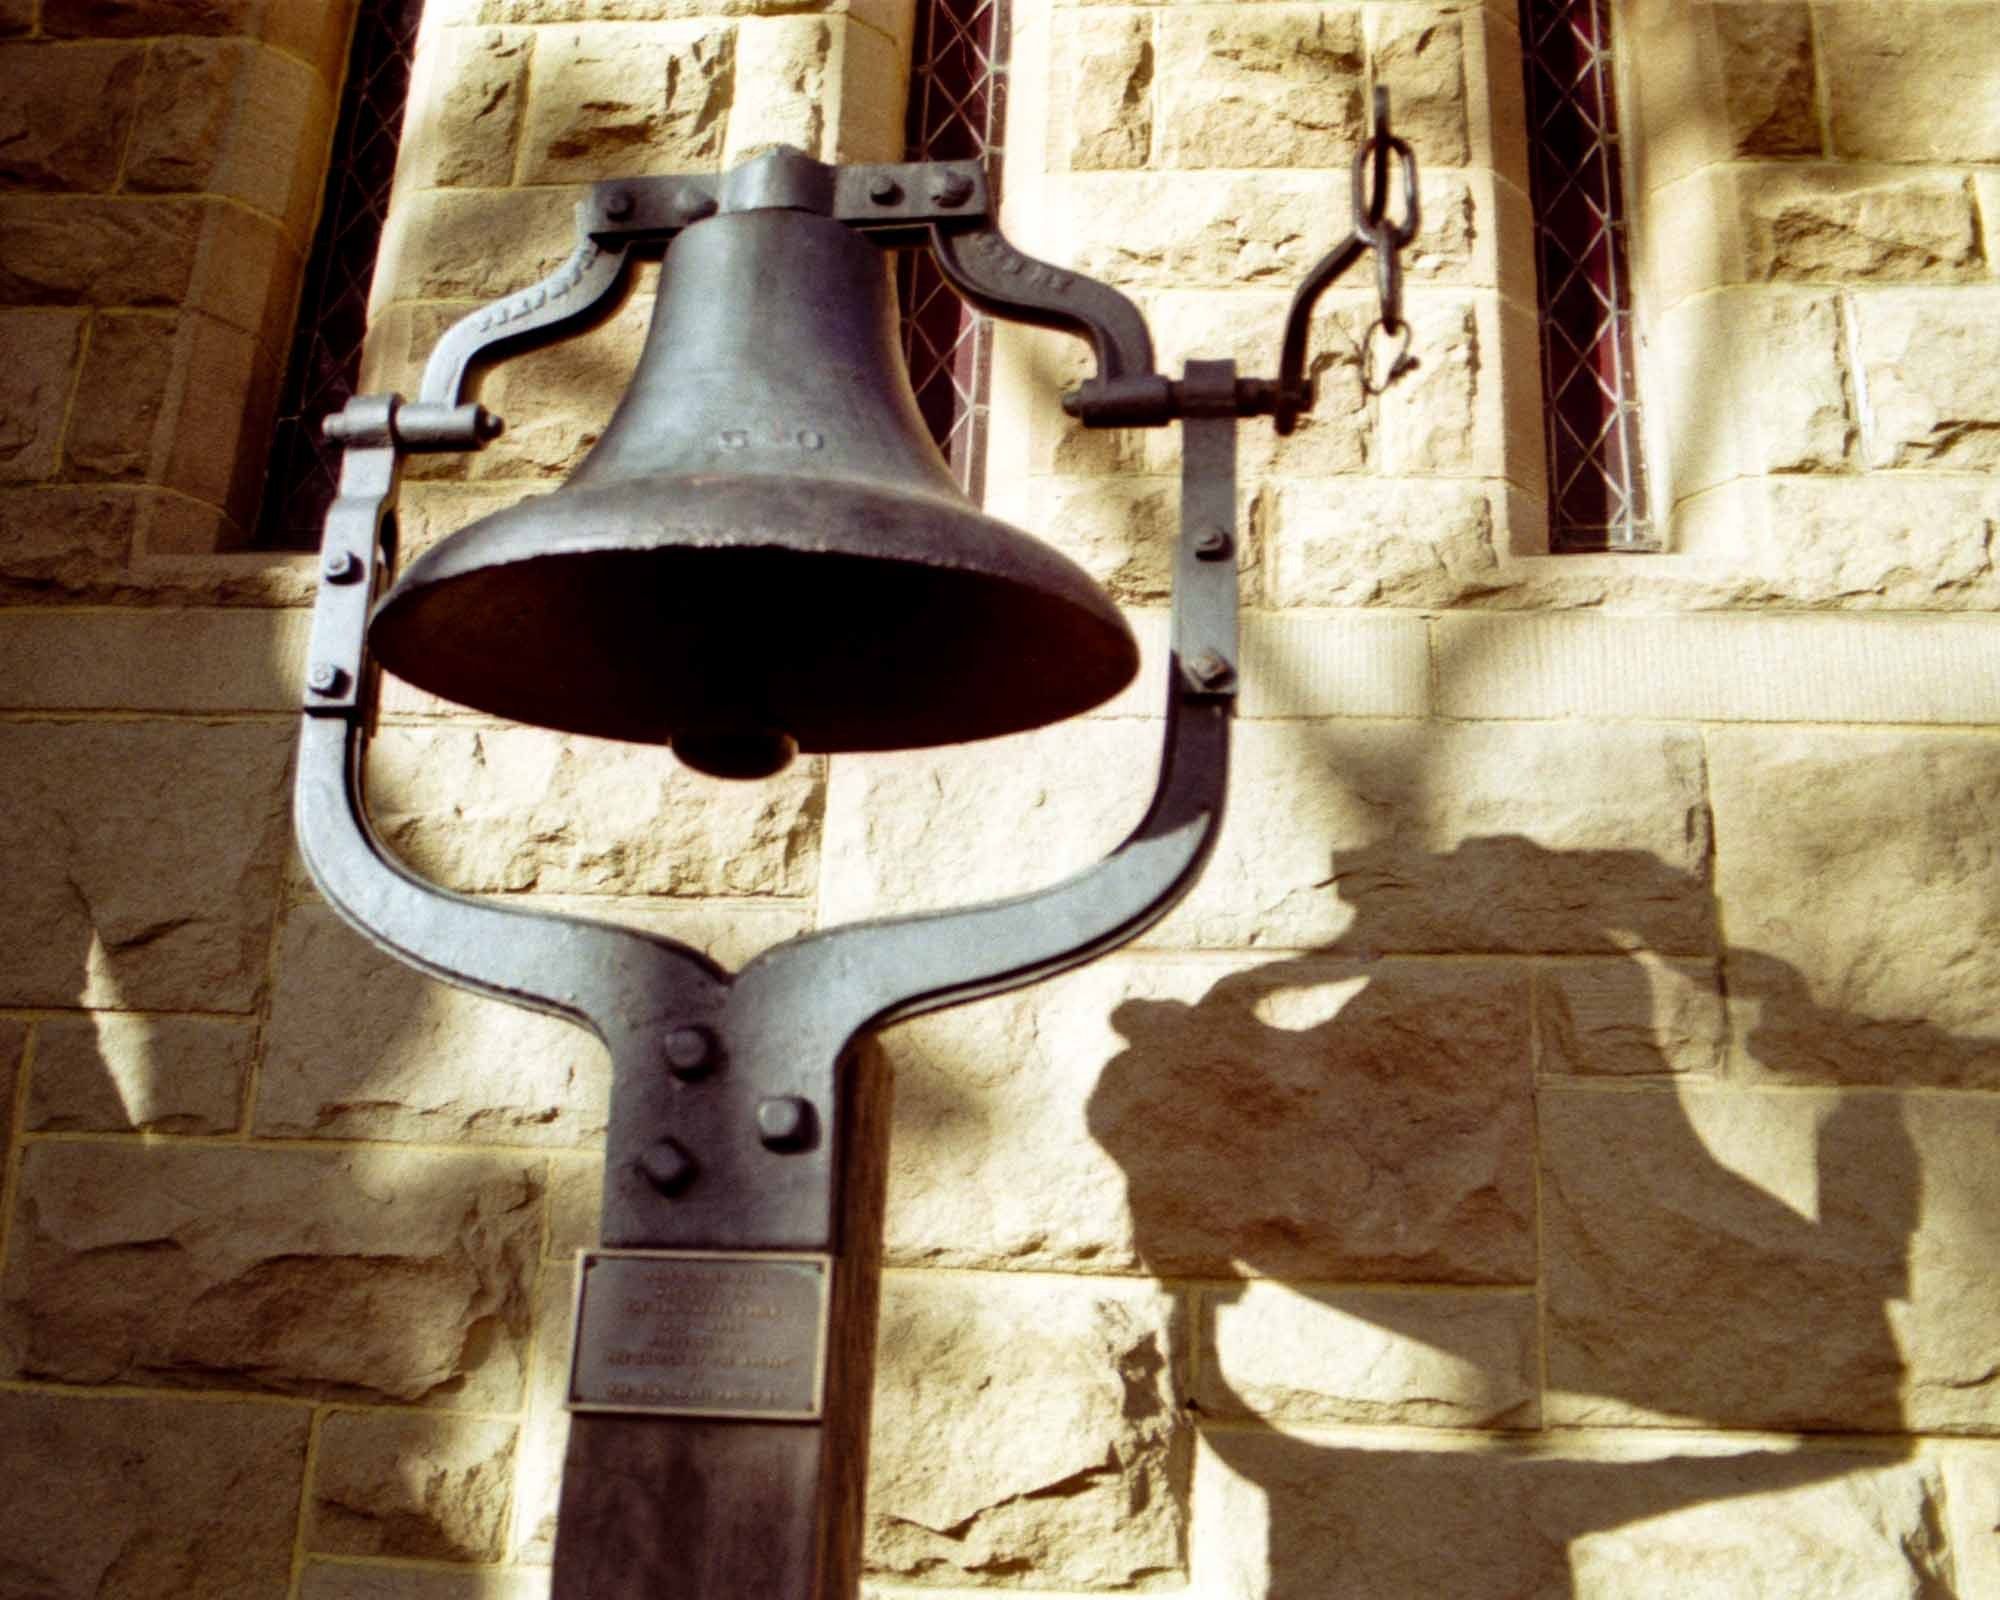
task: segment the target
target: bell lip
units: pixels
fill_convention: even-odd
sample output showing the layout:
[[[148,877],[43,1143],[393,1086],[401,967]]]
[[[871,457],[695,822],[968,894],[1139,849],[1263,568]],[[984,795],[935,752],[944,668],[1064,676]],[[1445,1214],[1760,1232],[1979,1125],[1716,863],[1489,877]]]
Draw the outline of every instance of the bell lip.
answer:
[[[951,494],[840,477],[809,479],[741,474],[668,474],[601,485],[573,485],[504,509],[463,528],[417,558],[373,608],[370,646],[379,664],[422,689],[490,714],[559,731],[665,745],[679,732],[708,725],[705,711],[677,723],[665,713],[631,716],[603,695],[585,694],[557,705],[538,692],[523,695],[433,670],[425,655],[423,612],[455,585],[480,586],[538,564],[715,551],[738,559],[837,558],[827,569],[875,562],[889,575],[925,570],[945,581],[982,585],[981,597],[1013,590],[1044,618],[1060,613],[1074,660],[1037,663],[1045,683],[1030,713],[1020,714],[979,705],[955,719],[927,713],[914,723],[890,716],[878,730],[846,717],[835,732],[766,719],[807,754],[927,748],[1026,731],[1086,712],[1127,688],[1139,669],[1138,643],[1122,610],[1082,567],[1048,546]],[[952,537],[936,536],[941,521]]]

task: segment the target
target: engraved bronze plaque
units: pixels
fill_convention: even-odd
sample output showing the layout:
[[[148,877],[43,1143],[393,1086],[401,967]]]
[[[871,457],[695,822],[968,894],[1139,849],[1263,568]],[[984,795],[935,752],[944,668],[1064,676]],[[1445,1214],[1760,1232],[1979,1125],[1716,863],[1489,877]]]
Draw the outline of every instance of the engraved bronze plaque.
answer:
[[[570,1410],[773,1420],[818,1420],[822,1406],[831,1258],[823,1255],[598,1250],[580,1254],[576,1334],[568,1397]]]

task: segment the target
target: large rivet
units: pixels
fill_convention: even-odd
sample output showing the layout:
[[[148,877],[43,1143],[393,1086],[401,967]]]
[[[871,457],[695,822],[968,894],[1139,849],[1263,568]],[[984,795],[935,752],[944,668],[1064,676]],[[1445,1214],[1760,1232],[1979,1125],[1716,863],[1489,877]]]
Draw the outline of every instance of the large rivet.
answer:
[[[658,1192],[670,1196],[685,1190],[697,1174],[697,1165],[692,1156],[675,1140],[668,1138],[659,1141],[640,1156],[636,1164],[641,1172]]]
[[[1231,544],[1230,533],[1219,527],[1211,527],[1200,533],[1195,542],[1194,549],[1197,558],[1206,561],[1219,560],[1229,552]]]
[[[607,217],[614,221],[626,219],[632,214],[635,204],[634,196],[629,190],[620,188],[614,191],[606,197],[604,208]]]
[[[961,205],[971,198],[975,186],[971,177],[961,171],[952,170],[944,174],[933,187],[933,198],[940,206],[955,207]]]
[[[325,581],[334,584],[349,584],[361,578],[364,564],[352,550],[339,550],[326,553],[321,568]]]
[[[347,682],[347,675],[343,669],[330,662],[315,662],[309,668],[307,679],[308,688],[316,694],[330,696],[342,692]]]
[[[776,1151],[793,1151],[802,1149],[811,1143],[814,1129],[813,1109],[809,1102],[799,1096],[777,1096],[762,1099],[755,1110],[760,1139],[766,1147]]]
[[[670,1070],[680,1078],[694,1078],[704,1075],[718,1064],[719,1051],[714,1034],[706,1027],[686,1026],[668,1030],[662,1045],[663,1055]]]
[[[699,221],[714,215],[718,208],[718,203],[714,196],[704,193],[696,193],[683,200],[680,208],[682,216],[689,222]]]
[[[887,205],[894,204],[902,198],[903,191],[900,184],[893,178],[886,174],[879,174],[871,180],[869,191],[870,199],[878,204]]]

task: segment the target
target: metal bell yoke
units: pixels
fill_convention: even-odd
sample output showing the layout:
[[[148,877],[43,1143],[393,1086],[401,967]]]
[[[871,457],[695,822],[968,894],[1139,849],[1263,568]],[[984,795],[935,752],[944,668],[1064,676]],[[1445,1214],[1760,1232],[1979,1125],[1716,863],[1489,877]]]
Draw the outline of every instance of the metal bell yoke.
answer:
[[[346,447],[322,552],[295,795],[306,865],[333,908],[378,947],[431,976],[582,1024],[606,1044],[612,1065],[600,1248],[582,1256],[554,1581],[556,1600],[845,1600],[856,1591],[883,1161],[882,1106],[855,1046],[885,1022],[1030,983],[1122,945],[1162,916],[1195,881],[1220,828],[1237,672],[1236,429],[1239,415],[1273,414],[1285,432],[1312,400],[1301,335],[1276,381],[1239,380],[1230,361],[1191,362],[1178,382],[1154,373],[1150,335],[1134,304],[1107,285],[1022,255],[996,229],[985,171],[976,162],[831,167],[782,148],[727,173],[599,183],[579,209],[579,243],[553,276],[458,321],[432,352],[418,398],[359,396],[326,426]],[[899,357],[883,251],[927,247],[960,294],[989,312],[1088,338],[1097,371],[1066,404],[1090,426],[1183,425],[1184,459],[1163,756],[1151,808],[1108,858],[1061,883],[1007,901],[826,929],[770,948],[733,975],[690,946],[620,926],[504,907],[439,889],[396,860],[369,825],[360,779],[376,665],[465,704],[545,727],[670,744],[695,767],[758,777],[802,751],[910,748],[1039,726],[1109,698],[1133,676],[1137,650],[1118,610],[1072,563],[967,503],[924,434]],[[465,394],[473,369],[587,330],[619,307],[642,259],[665,257],[653,328],[626,400],[569,484],[448,537],[388,587],[400,464],[407,452],[481,449],[501,425]],[[1298,328],[1335,270],[1319,272],[1293,308]]]

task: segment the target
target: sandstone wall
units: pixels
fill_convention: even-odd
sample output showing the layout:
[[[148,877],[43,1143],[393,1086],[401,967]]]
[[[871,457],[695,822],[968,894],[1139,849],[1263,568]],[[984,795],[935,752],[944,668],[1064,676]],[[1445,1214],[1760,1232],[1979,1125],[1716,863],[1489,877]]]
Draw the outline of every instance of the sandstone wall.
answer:
[[[1905,0],[1624,5],[1646,405],[1674,549],[1656,558],[1546,556],[1512,4],[1020,4],[1014,12],[1007,226],[1024,247],[1110,278],[1146,304],[1166,361],[1223,353],[1268,370],[1289,285],[1346,226],[1346,163],[1377,80],[1425,159],[1427,228],[1410,264],[1420,370],[1379,400],[1356,377],[1369,289],[1343,284],[1320,319],[1322,410],[1289,442],[1245,428],[1246,679],[1228,828],[1196,894],[1134,948],[1049,984],[891,1031],[896,1103],[868,1549],[875,1597],[1144,1591],[1220,1599],[2000,1595],[2000,674],[1992,556],[2000,431],[2000,4]],[[233,550],[324,148],[341,16],[310,0],[0,0],[0,513],[0,1383],[0,1590],[45,1596],[524,1600],[546,1592],[571,1256],[593,1237],[606,1064],[582,1033],[430,984],[373,953],[318,903],[290,849],[285,795],[312,563]],[[370,778],[375,817],[398,852],[451,887],[638,921],[736,962],[812,925],[1030,887],[1104,852],[1139,814],[1157,741],[1174,436],[1077,432],[1053,405],[1081,361],[1064,340],[1007,329],[997,351],[991,504],[1066,548],[1134,608],[1150,654],[1141,685],[1077,725],[961,752],[803,763],[765,785],[718,786],[654,753],[491,723],[390,685]],[[619,172],[718,168],[778,138],[845,160],[896,154],[910,7],[671,0],[430,0],[376,302],[370,381],[406,389],[445,323],[562,258],[578,184]],[[565,473],[609,413],[645,321],[645,293],[600,333],[497,371],[484,396],[514,424],[484,455],[419,462],[404,503],[410,545]]]

